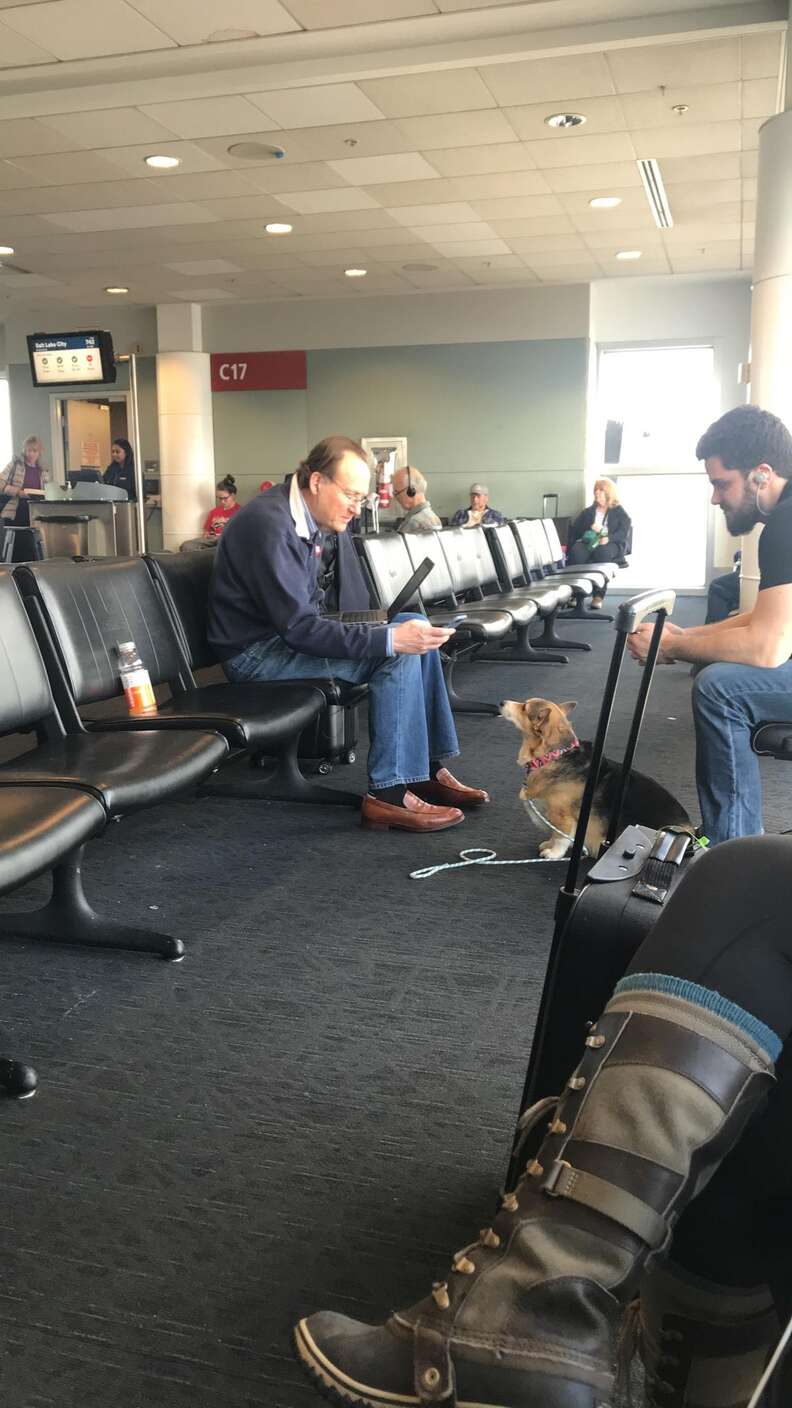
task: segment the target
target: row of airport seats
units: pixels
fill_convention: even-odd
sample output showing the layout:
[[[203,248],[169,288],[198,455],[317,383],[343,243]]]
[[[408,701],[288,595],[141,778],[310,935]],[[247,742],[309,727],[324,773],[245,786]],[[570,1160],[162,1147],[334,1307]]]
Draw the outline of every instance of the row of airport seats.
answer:
[[[216,662],[205,636],[212,553],[200,552],[90,561],[53,560],[0,569],[0,735],[35,735],[33,746],[0,765],[0,895],[42,874],[52,872],[50,901],[34,912],[0,914],[0,934],[153,953],[173,961],[184,956],[182,940],[97,914],[85,892],[81,864],[86,843],[127,815],[189,791],[276,800],[359,804],[359,794],[319,785],[303,775],[298,758],[299,738],[328,707],[355,707],[367,690],[326,679],[268,684],[199,683],[195,673]],[[457,650],[499,645],[512,637],[515,658],[548,659],[529,639],[528,626],[536,619],[544,623],[546,641],[559,607],[590,594],[591,578],[547,582],[538,567],[525,572],[525,582],[498,583],[489,539],[477,530],[449,530],[434,539],[434,567],[424,596],[433,620],[465,613],[448,666],[450,676]],[[160,696],[156,716],[136,718],[105,708],[121,695],[115,647],[123,640],[134,640]],[[386,606],[412,571],[418,549],[430,541],[389,536],[389,541],[368,539],[367,560],[382,604]],[[29,1094],[35,1080],[25,1067],[0,1057],[0,1086],[15,1094]],[[527,544],[532,534],[520,527]]]

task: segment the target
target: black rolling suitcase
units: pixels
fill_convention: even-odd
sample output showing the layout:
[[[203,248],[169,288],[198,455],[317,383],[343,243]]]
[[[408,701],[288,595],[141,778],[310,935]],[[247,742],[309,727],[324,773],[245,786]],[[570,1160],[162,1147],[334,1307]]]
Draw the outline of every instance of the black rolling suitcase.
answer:
[[[589,771],[565,880],[557,899],[554,934],[521,1104],[522,1112],[541,1099],[559,1094],[583,1051],[587,1025],[596,1020],[640,944],[658,918],[662,907],[702,848],[686,833],[631,826],[619,831],[621,813],[649,693],[663,625],[676,600],[673,591],[651,591],[635,597],[618,608],[615,623],[616,639],[606,682]],[[604,848],[579,890],[578,878],[593,796],[598,778],[628,636],[648,615],[657,614],[651,645],[641,679],[623,760],[621,785],[613,806]],[[523,1140],[518,1127],[505,1186],[513,1189],[527,1155],[542,1141],[543,1129]]]

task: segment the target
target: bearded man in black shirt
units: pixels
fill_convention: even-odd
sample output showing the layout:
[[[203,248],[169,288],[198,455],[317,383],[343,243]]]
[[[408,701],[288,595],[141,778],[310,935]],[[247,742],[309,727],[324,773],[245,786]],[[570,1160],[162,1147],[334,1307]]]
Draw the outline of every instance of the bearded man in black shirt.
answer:
[[[668,623],[664,629],[658,663],[686,661],[702,666],[693,686],[693,709],[696,732],[696,778],[704,832],[711,844],[762,831],[762,797],[758,760],[750,745],[752,727],[763,721],[792,722],[792,435],[777,417],[755,406],[741,406],[726,413],[703,434],[695,452],[704,463],[713,490],[711,502],[722,509],[730,533],[737,537],[764,523],[759,543],[759,593],[754,607],[717,623],[684,629]],[[629,639],[629,649],[638,662],[645,660],[652,627],[645,624]]]

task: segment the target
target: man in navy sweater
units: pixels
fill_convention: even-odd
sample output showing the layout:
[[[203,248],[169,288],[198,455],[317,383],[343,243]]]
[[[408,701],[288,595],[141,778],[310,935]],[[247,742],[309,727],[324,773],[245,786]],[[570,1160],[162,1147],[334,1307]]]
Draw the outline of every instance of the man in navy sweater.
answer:
[[[460,751],[438,652],[452,631],[433,627],[425,618],[404,613],[391,624],[346,624],[321,615],[323,596],[318,584],[323,532],[343,533],[359,512],[369,489],[370,470],[362,446],[345,437],[333,436],[320,442],[300,465],[288,485],[278,485],[253,499],[228,523],[218,546],[210,593],[208,637],[230,681],[241,682],[328,677],[369,684],[370,713],[369,790],[361,808],[364,826],[433,832],[462,822],[464,808],[488,802],[487,792],[462,785],[443,764]]]

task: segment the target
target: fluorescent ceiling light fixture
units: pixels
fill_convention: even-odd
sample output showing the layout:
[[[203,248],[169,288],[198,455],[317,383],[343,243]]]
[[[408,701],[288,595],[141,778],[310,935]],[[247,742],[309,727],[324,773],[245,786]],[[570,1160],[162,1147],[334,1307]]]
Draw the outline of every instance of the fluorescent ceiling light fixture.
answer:
[[[589,203],[590,207],[597,209],[608,209],[618,207],[622,202],[622,198],[617,196],[599,196],[590,199]]]
[[[350,278],[358,278],[366,276],[368,271],[365,269],[352,267],[345,269],[345,275]]]
[[[182,163],[180,158],[163,154],[154,154],[145,157],[144,160],[148,166],[157,169],[171,169],[178,166]]]
[[[616,259],[623,261],[631,261],[639,259],[642,257],[642,251],[638,250],[621,250],[616,253]]]
[[[283,235],[291,233],[293,229],[292,225],[288,223],[273,222],[265,225],[265,230],[268,234],[275,235]]]
[[[104,289],[105,293],[113,295],[120,295],[127,294],[129,291],[128,287],[124,286],[109,286]]]
[[[10,246],[4,245],[0,245],[0,256],[8,256],[14,254],[14,248]]]
[[[577,127],[585,123],[587,120],[586,116],[578,113],[565,113],[561,112],[550,115],[544,119],[546,125],[556,129],[568,129]]]
[[[637,163],[649,204],[656,224],[659,228],[666,229],[673,227],[674,221],[671,213],[658,162],[654,159],[639,159]]]

